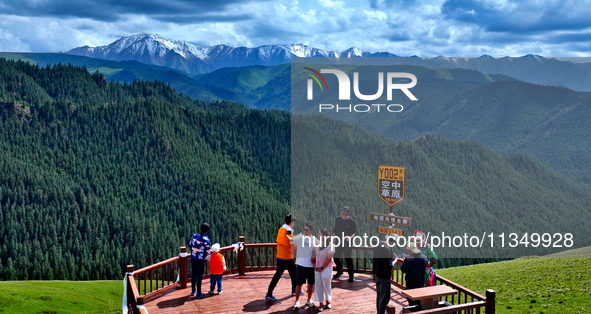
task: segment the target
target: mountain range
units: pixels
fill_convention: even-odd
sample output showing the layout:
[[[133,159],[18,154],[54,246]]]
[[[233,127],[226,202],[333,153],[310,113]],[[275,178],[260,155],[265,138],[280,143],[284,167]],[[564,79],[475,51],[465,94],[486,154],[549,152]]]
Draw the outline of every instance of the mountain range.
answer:
[[[370,115],[342,119],[360,125],[373,132],[398,140],[410,140],[424,134],[432,134],[462,140],[476,140],[501,153],[525,152],[564,174],[580,182],[591,183],[591,151],[587,135],[589,94],[570,91],[565,86],[573,90],[585,90],[591,87],[589,63],[563,61],[532,55],[516,58],[496,58],[484,55],[478,58],[448,58],[391,57],[389,62],[415,65],[406,68],[420,76],[420,83],[414,89],[420,100],[416,106],[408,106],[405,111],[392,119]],[[183,41],[167,40],[157,35],[139,34],[122,38],[107,46],[77,48],[65,54],[30,54],[0,53],[4,57],[31,61],[42,66],[60,63],[86,67],[90,71],[100,71],[107,79],[132,83],[136,80],[157,80],[169,83],[178,91],[193,98],[209,101],[228,99],[253,108],[290,110],[291,68],[287,63],[291,57],[321,56],[327,58],[339,56],[366,56],[395,55],[387,53],[370,54],[354,48],[341,52],[331,52],[302,45],[264,46],[256,48],[219,46],[203,47]],[[208,73],[192,74],[177,67],[182,65],[186,69],[197,66]],[[69,54],[74,52],[92,54],[94,58]],[[114,59],[127,61],[110,61],[104,59]],[[504,75],[490,74],[496,72]]]
[[[226,45],[204,46],[197,45],[184,41],[166,39],[156,34],[147,34],[143,33],[121,38],[106,46],[92,47],[87,46],[75,48],[65,53],[115,61],[134,60],[150,64],[169,67],[192,75],[210,72],[219,68],[256,65],[264,65],[268,66],[289,63],[292,57],[328,57],[333,58],[356,57],[392,57],[396,55],[388,53],[369,53],[353,47],[341,52],[324,50],[307,46],[302,44],[272,45],[266,45],[254,48],[240,47],[231,47]]]
[[[454,57],[444,57],[424,58],[415,56],[409,57],[400,57],[390,52],[368,52],[352,47],[341,52],[325,50],[300,44],[268,45],[253,48],[241,47],[231,47],[226,45],[202,46],[183,41],[166,39],[158,35],[142,33],[121,38],[110,44],[104,46],[92,47],[87,46],[75,48],[65,53],[70,54],[115,61],[135,60],[143,63],[167,67],[191,76],[212,72],[220,68],[258,65],[269,66],[290,63],[292,58],[322,57],[330,59],[364,57],[388,57],[391,64],[403,64],[433,67],[473,69],[488,74],[501,74],[508,75],[520,80],[537,84],[566,87],[577,91],[591,91],[591,66],[586,62],[563,61],[531,54],[516,58],[506,57],[496,58],[486,54],[476,58]]]
[[[580,182],[591,183],[591,143],[588,136],[590,98],[588,93],[582,93],[555,86],[541,86],[518,81],[514,78],[504,75],[492,75],[472,70],[429,66],[405,66],[404,71],[410,71],[419,77],[420,83],[413,90],[419,98],[419,102],[407,107],[402,113],[390,118],[385,116],[367,115],[338,118],[360,125],[373,132],[398,140],[412,140],[424,134],[430,134],[462,140],[476,140],[501,153],[525,152],[558,171]],[[166,67],[132,61],[112,61],[66,54],[42,54],[0,53],[5,58],[25,60],[44,66],[58,63],[85,66],[90,72],[99,71],[109,80],[132,82],[136,80],[157,80],[169,83],[178,91],[193,98],[210,101],[228,99],[253,108],[290,110],[291,98],[291,68],[289,64],[270,66],[259,65],[221,68],[209,73],[191,75]],[[575,70],[580,74],[583,64],[559,61],[538,56],[529,56],[504,60],[513,64],[511,71],[525,73],[537,64],[545,64],[550,74],[543,77],[556,79]],[[486,61],[495,58],[485,57],[472,59],[454,58],[439,58],[467,65],[487,65]],[[393,60],[414,61],[420,58],[389,58]]]

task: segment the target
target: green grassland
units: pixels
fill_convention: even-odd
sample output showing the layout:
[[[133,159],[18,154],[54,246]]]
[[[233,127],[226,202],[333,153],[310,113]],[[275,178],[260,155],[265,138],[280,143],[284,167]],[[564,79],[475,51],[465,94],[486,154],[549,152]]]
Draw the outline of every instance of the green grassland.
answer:
[[[545,256],[546,257],[584,257],[591,258],[591,246],[587,246],[589,247],[584,247],[565,251],[552,254]]]
[[[0,283],[0,313],[120,313],[123,289],[122,281],[9,281]]]
[[[459,267],[438,270],[437,274],[449,279],[483,295],[488,288],[496,291],[496,307],[497,313],[585,313],[591,311],[591,291],[589,287],[591,280],[591,258],[557,258],[527,257],[510,261]]]

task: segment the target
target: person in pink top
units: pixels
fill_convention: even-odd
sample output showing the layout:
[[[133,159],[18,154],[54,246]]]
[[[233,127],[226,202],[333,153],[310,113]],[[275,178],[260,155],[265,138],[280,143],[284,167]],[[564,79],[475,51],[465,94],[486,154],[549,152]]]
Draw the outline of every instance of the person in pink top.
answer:
[[[331,284],[333,268],[335,265],[333,261],[335,250],[331,240],[330,234],[326,228],[322,228],[319,233],[319,243],[315,246],[313,255],[316,259],[315,268],[315,292],[316,298],[319,302],[318,310],[321,311],[332,308],[332,297]],[[324,306],[324,301],[326,301],[326,306]]]

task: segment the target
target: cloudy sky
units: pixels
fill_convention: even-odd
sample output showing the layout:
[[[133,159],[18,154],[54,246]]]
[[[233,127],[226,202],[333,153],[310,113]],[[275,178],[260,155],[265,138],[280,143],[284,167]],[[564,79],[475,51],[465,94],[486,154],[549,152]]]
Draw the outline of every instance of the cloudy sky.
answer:
[[[327,0],[103,0],[0,0],[0,51],[39,52],[60,52],[84,45],[106,45],[121,37],[139,33],[158,34],[166,39],[183,40],[207,46],[218,44],[253,47],[268,44],[302,43],[318,48],[341,51],[353,46],[371,52],[386,51],[403,56],[479,56],[486,53],[495,56],[519,56],[530,53],[553,57],[591,56],[591,0],[574,1],[568,0],[531,0],[519,1],[497,0],[438,0],[420,1],[392,0],[355,0],[351,1]]]

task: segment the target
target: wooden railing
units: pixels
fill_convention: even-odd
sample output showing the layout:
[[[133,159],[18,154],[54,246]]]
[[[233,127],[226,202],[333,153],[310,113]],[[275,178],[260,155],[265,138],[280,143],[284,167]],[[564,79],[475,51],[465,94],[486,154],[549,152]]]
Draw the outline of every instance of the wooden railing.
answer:
[[[150,266],[134,271],[133,265],[128,265],[127,271],[128,285],[128,295],[127,299],[128,307],[131,313],[142,313],[142,304],[172,289],[185,289],[190,281],[189,276],[189,257],[185,247],[180,247],[180,255]],[[219,250],[225,257],[227,268],[224,274],[238,273],[242,277],[248,272],[276,269],[276,243],[245,244],[245,239],[242,235],[238,240],[243,246],[242,250],[234,251],[234,246],[223,247]],[[452,305],[444,307],[422,311],[416,313],[474,313],[479,314],[483,308],[485,313],[495,313],[495,292],[487,289],[485,297],[445,278],[437,276],[438,284],[448,285],[458,291],[458,296],[443,297],[441,301],[445,301]],[[372,257],[373,247],[355,247],[353,255],[356,273],[372,273]],[[399,262],[392,273],[391,283],[401,289],[405,289],[404,280],[404,275],[399,268]],[[209,271],[206,267],[204,279],[208,277]]]
[[[186,247],[181,247],[179,256],[174,257],[150,266],[135,270],[133,265],[127,265],[127,298],[128,310],[132,313],[142,313],[142,307],[144,303],[167,291],[176,288],[187,288],[187,276],[182,274],[188,274],[188,256],[186,251]]]
[[[479,314],[484,308],[484,313],[495,313],[495,303],[496,295],[495,291],[490,289],[486,291],[486,297],[441,276],[437,276],[437,285],[446,285],[458,291],[458,295],[447,296],[440,298],[440,301],[444,301],[449,305],[443,307],[416,312],[414,313],[454,313]],[[396,266],[393,270],[391,280],[392,284],[401,289],[406,289],[404,282],[404,274],[400,269],[400,264],[396,262]]]
[[[131,313],[142,313],[143,304],[172,289],[185,289],[190,282],[189,275],[189,262],[190,256],[187,252],[186,247],[181,247],[179,255],[147,267],[135,271],[133,265],[127,265],[127,297],[128,311]],[[238,273],[243,276],[246,271],[246,249],[234,253],[234,246],[227,246],[220,249],[226,261],[227,269],[223,274],[229,274]],[[206,265],[206,275],[204,279],[208,278],[209,270]],[[238,241],[244,243],[244,237],[240,237]]]
[[[444,301],[452,305],[451,306],[420,312],[423,313],[474,313],[479,314],[484,307],[485,313],[495,313],[495,303],[496,295],[495,291],[490,289],[486,291],[486,297],[443,277],[437,275],[437,283],[441,285],[446,285],[458,291],[458,295],[447,296],[440,298]]]

